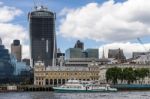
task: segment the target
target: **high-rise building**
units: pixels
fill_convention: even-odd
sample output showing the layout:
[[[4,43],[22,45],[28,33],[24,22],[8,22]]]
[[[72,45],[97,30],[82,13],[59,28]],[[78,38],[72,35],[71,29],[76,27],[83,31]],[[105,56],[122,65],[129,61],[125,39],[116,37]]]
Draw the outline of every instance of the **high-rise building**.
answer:
[[[84,50],[84,43],[79,40],[78,40],[75,45],[74,48],[82,48],[80,49]]]
[[[36,7],[35,10],[30,13],[29,14],[29,19],[30,35],[30,41],[31,55],[32,63],[33,67],[35,62],[40,60],[44,62],[45,66],[50,66],[55,65],[56,49],[56,39],[55,28],[55,24],[56,16],[54,12],[48,11],[48,9],[42,6],[40,7]]]
[[[71,48],[67,49],[65,53],[66,59],[75,58],[82,58],[82,50],[79,48]]]
[[[85,52],[87,53],[86,57],[89,58],[97,58],[98,60],[99,56],[99,50],[97,49],[86,49]]]
[[[108,58],[113,58],[119,60],[121,61],[119,62],[124,62],[126,59],[125,54],[124,56],[123,50],[119,48],[120,49],[109,49],[108,54]]]
[[[19,40],[14,40],[12,44],[11,45],[11,54],[15,56],[18,62],[19,61],[20,62],[22,58],[22,47]]]
[[[12,78],[15,68],[14,64],[12,64],[10,55],[8,49],[5,49],[4,45],[2,45],[2,41],[0,38],[0,84],[4,83],[3,84],[9,83],[11,78]]]

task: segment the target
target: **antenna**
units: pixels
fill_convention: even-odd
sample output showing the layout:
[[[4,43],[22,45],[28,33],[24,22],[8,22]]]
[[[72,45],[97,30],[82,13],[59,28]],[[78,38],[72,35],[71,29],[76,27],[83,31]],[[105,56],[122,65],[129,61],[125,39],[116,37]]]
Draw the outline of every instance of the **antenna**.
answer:
[[[34,9],[37,10],[37,4],[36,0],[33,0],[34,5]]]
[[[34,6],[35,8],[36,4],[35,0],[33,0]]]

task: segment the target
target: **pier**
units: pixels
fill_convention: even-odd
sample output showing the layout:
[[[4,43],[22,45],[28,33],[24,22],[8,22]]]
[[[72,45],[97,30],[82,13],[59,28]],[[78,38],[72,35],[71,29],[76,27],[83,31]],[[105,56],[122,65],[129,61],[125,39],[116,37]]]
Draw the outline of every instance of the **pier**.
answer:
[[[13,91],[20,92],[31,91],[35,92],[33,91],[53,91],[53,90],[52,86],[42,86],[28,85],[16,85],[16,89],[8,89],[8,86],[4,85],[6,86],[0,86],[0,92],[8,92]]]

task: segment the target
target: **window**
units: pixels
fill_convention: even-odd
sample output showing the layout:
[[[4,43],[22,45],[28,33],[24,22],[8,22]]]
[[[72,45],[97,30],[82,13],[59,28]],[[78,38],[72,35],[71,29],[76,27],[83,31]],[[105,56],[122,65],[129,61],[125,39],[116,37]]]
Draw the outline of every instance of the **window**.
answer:
[[[49,81],[50,80],[46,79],[46,85],[49,85]]]
[[[53,79],[50,79],[50,85],[53,85]]]

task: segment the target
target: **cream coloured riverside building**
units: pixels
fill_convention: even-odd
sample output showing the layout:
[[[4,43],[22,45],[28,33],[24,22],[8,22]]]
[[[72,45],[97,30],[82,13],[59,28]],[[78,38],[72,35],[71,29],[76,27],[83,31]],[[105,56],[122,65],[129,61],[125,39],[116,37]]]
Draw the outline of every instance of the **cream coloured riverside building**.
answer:
[[[63,84],[68,80],[71,79],[83,80],[88,81],[92,80],[95,81],[99,79],[99,66],[94,62],[90,64],[89,65],[88,67],[74,66],[50,66],[46,68],[45,67],[43,63],[39,61],[40,62],[35,63],[34,70],[34,85],[39,85],[43,86],[46,85],[55,86]]]

